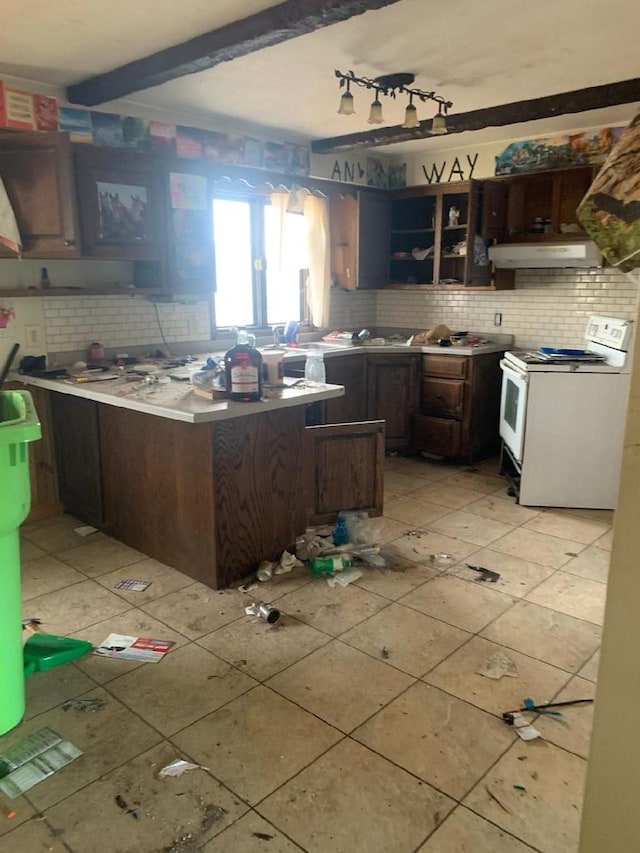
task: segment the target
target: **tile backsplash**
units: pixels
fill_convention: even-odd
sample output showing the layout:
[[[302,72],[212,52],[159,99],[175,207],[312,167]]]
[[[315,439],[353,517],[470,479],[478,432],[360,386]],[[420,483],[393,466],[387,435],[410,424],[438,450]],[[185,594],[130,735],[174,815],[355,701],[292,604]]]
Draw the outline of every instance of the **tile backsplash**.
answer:
[[[376,319],[367,321],[380,327],[395,327],[414,331],[429,328],[438,323],[444,323],[454,330],[472,329],[490,334],[492,331],[514,335],[517,348],[537,347],[541,345],[560,346],[582,346],[587,317],[596,314],[636,320],[639,288],[620,272],[609,269],[577,270],[518,270],[514,290],[489,292],[443,291],[416,292],[380,291],[376,293]],[[496,312],[502,314],[502,325],[498,328],[493,325]]]
[[[43,298],[43,309],[48,351],[68,352],[86,349],[92,341],[100,341],[105,347],[114,348],[141,345],[158,345],[164,336],[169,343],[209,340],[211,336],[209,303],[204,300],[190,304],[168,303],[155,303],[129,296],[76,296],[68,297]]]

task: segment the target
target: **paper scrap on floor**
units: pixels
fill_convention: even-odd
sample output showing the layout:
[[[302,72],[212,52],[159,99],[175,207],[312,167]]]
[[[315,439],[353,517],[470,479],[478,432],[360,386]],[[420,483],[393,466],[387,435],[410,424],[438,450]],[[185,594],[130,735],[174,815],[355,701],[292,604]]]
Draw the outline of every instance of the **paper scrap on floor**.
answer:
[[[48,728],[44,728],[6,750],[0,757],[0,791],[13,800],[83,754],[77,747]]]
[[[134,591],[143,592],[150,586],[152,582],[132,579],[124,579],[115,585],[115,589],[126,589],[130,591]]]
[[[540,732],[523,717],[521,713],[513,713],[513,725],[519,737],[526,741],[535,739],[540,737]]]
[[[96,532],[99,532],[97,528],[89,525],[85,525],[74,529],[74,532],[81,537],[85,537],[90,535]]]
[[[149,638],[127,636],[111,633],[99,646],[95,648],[93,654],[100,656],[140,662],[159,662],[170,649],[175,645],[174,641],[161,640]]]

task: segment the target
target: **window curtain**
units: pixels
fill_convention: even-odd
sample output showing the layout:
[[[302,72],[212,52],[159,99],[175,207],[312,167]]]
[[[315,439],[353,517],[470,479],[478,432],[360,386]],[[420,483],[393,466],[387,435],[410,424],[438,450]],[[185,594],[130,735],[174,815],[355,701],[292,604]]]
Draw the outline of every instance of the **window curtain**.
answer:
[[[307,237],[309,262],[308,301],[311,319],[314,326],[321,328],[327,328],[329,321],[331,268],[330,257],[329,204],[327,198],[308,194],[304,202],[304,215],[307,227]]]
[[[271,193],[271,204],[277,210],[280,229],[280,240],[279,262],[282,267],[282,256],[288,212],[303,212],[307,235],[308,266],[307,299],[311,320],[314,326],[325,329],[328,325],[331,275],[330,262],[329,204],[327,198],[316,196],[300,190],[295,190],[290,193],[282,192]]]

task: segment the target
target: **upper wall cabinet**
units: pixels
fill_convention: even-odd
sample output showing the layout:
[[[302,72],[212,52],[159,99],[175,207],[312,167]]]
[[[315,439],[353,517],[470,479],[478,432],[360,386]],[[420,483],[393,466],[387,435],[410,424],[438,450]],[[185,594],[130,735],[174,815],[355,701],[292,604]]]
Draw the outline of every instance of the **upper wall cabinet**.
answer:
[[[331,196],[330,207],[331,270],[334,281],[344,289],[371,289],[385,286],[388,282],[388,254],[390,205],[386,193],[367,190],[360,190]]]
[[[72,258],[80,256],[71,151],[68,135],[59,133],[0,133],[0,174],[11,202],[23,243],[23,257],[28,258]],[[1,257],[14,256],[4,248],[0,253]]]
[[[445,184],[399,190],[392,193],[390,243],[390,281],[392,285],[437,285],[490,286],[490,268],[486,251],[485,239],[491,239],[484,226],[483,184],[479,182],[462,182],[454,184]],[[498,210],[499,199],[496,195],[491,204],[496,218],[504,218],[503,210]]]
[[[161,166],[155,158],[124,150],[78,145],[75,150],[76,181],[82,232],[83,254],[88,257],[148,261],[165,261],[165,217],[166,199],[163,186]]]
[[[493,183],[503,182],[507,190],[508,204],[507,227],[502,239],[517,242],[566,240],[578,237],[586,240],[587,235],[577,221],[576,210],[593,181],[594,171],[593,167],[579,167],[551,172],[529,174],[497,179]]]

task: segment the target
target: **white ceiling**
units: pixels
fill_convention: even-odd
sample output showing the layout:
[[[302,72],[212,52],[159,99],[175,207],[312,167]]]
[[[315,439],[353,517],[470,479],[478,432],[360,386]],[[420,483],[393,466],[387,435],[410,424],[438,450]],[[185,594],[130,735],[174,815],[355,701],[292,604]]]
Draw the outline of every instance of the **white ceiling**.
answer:
[[[635,0],[543,0],[525,5],[501,0],[403,1],[196,74],[129,96],[125,102],[140,108],[158,108],[211,121],[217,117],[238,122],[238,127],[279,128],[284,138],[312,139],[370,130],[367,119],[371,93],[355,88],[356,116],[337,115],[339,92],[334,67],[370,77],[403,70],[416,74],[416,86],[437,91],[453,101],[455,113],[637,77],[637,46],[640,6]],[[24,0],[3,10],[3,32],[12,34],[1,50],[0,73],[65,86],[276,4],[263,0],[183,0],[178,4],[164,0],[57,0]],[[406,154],[419,149],[460,146],[470,139],[479,142],[627,121],[635,114],[635,106],[605,107],[596,112],[430,140],[422,140],[386,149]],[[384,99],[385,124],[401,124],[405,101]],[[428,104],[418,104],[420,118],[429,118],[435,110]]]

